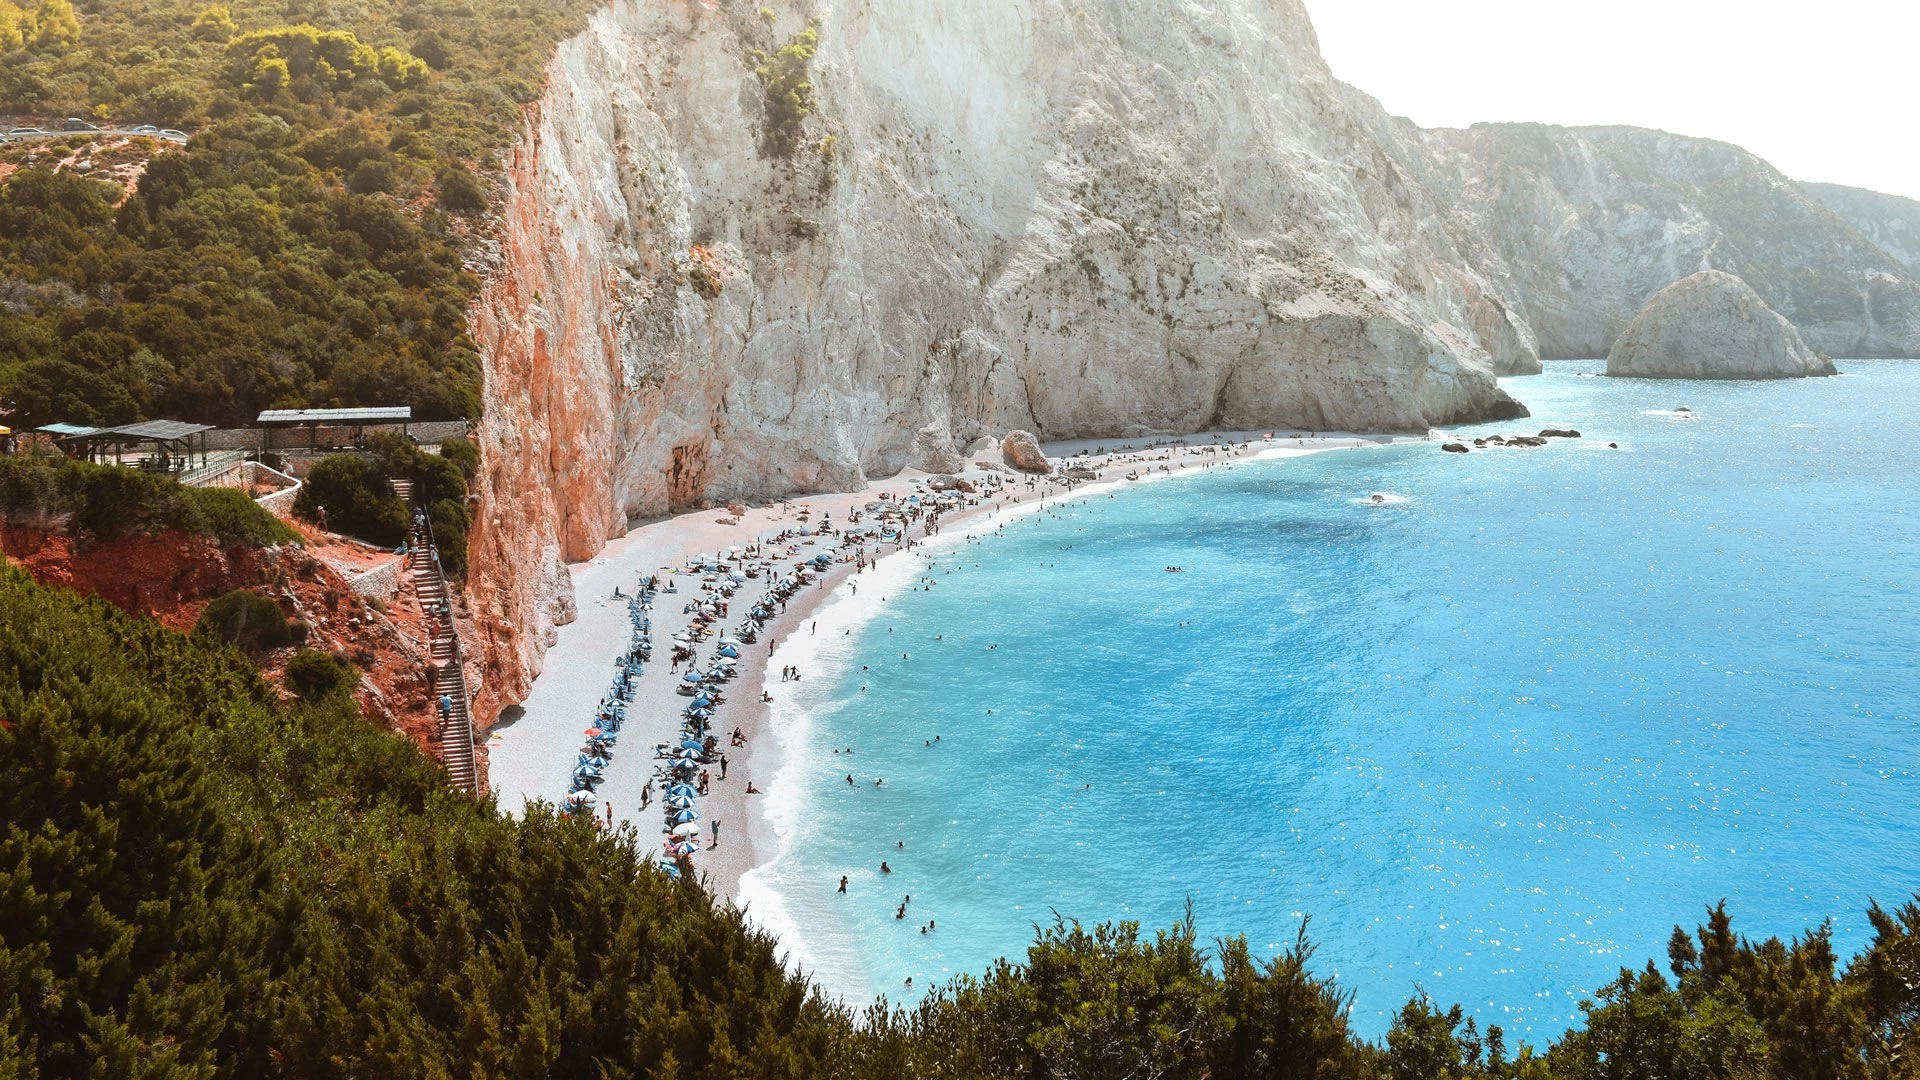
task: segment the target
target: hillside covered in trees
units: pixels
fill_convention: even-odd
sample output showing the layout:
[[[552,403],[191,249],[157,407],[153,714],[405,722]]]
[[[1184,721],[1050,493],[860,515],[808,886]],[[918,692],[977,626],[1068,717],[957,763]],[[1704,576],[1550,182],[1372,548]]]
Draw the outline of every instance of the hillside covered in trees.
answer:
[[[1676,930],[1666,966],[1626,972],[1598,993],[1584,1026],[1543,1052],[1514,1048],[1449,1007],[1410,1001],[1382,1045],[1359,1041],[1347,1027],[1343,992],[1313,975],[1306,943],[1264,960],[1240,940],[1202,944],[1186,924],[1145,938],[1133,927],[1045,927],[1026,957],[944,989],[911,1009],[848,1013],[781,968],[776,947],[695,886],[648,865],[631,830],[610,834],[536,808],[517,821],[448,790],[437,766],[409,743],[363,720],[346,694],[309,681],[294,700],[261,681],[243,655],[207,636],[186,637],[0,567],[0,1076],[275,1077],[996,1077],[1763,1078],[1887,1078],[1920,1076],[1920,904],[1873,913],[1876,941],[1846,966],[1819,930],[1790,942],[1741,940],[1718,908],[1694,935]]]
[[[17,427],[57,421],[113,424],[156,415],[228,425],[268,407],[412,404],[423,419],[470,417],[478,413],[479,359],[466,333],[466,307],[477,280],[462,264],[487,219],[495,153],[510,143],[520,105],[537,97],[543,64],[554,43],[583,24],[589,0],[518,4],[502,0],[356,0],[319,4],[290,0],[209,4],[202,0],[27,0],[0,5],[0,112],[17,124],[58,127],[69,117],[116,129],[148,124],[190,132],[188,144],[75,135],[0,145],[0,407]]]

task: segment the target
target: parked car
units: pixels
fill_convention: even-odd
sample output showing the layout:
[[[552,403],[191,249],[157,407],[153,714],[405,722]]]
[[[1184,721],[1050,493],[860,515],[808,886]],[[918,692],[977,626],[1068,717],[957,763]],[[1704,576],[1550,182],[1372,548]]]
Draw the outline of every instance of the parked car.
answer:
[[[79,118],[68,117],[63,126],[63,130],[71,132],[84,132],[100,130],[97,126]]]
[[[187,134],[176,129],[163,129],[159,131],[160,137],[179,142],[184,144],[188,139]]]
[[[132,133],[144,135],[156,135],[161,134],[161,129],[154,125],[148,124],[139,125],[131,129]]]
[[[28,136],[48,134],[41,129],[32,127],[14,128],[8,132],[8,136]]]

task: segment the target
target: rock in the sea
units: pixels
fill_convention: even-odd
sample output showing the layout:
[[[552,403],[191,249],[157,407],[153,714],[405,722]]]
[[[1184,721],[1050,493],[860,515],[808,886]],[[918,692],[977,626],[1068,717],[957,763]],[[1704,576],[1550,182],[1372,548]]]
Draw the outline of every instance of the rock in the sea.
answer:
[[[1046,474],[1052,472],[1052,466],[1040,448],[1037,438],[1031,432],[1016,430],[1008,433],[1002,442],[1001,450],[1004,461],[1013,468],[1025,473]]]
[[[1451,453],[1468,453],[1469,449],[1466,445],[1456,442],[1452,442],[1443,445],[1441,450]]]
[[[1547,445],[1547,439],[1543,437],[1517,436],[1506,441],[1505,445],[1509,447],[1519,447],[1523,448],[1534,447],[1539,447]]]
[[[1545,428],[1538,433],[1540,438],[1582,438],[1581,433],[1574,429]]]
[[[1834,375],[1832,362],[1809,349],[1791,322],[1771,309],[1740,277],[1720,271],[1703,270],[1666,287],[1650,299],[1609,351],[1607,375],[1618,377],[1697,379],[1771,379]]]

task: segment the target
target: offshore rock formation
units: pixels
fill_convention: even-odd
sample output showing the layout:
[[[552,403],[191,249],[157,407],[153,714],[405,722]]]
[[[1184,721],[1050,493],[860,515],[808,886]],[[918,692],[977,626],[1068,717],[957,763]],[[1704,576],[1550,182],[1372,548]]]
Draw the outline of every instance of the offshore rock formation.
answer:
[[[487,366],[472,580],[486,674],[478,706],[482,718],[522,694],[556,623],[572,617],[567,562],[587,558],[633,521],[700,505],[849,487],[908,465],[948,473],[971,460],[956,449],[1016,427],[1046,439],[1281,427],[1390,432],[1524,414],[1494,376],[1538,372],[1540,355],[1603,355],[1649,294],[1694,269],[1732,268],[1836,355],[1920,354],[1920,289],[1896,262],[1771,169],[1733,148],[1647,133],[1504,129],[1425,133],[1330,76],[1299,0],[976,0],[972,2],[775,0],[775,9],[702,0],[614,0],[557,53],[507,173],[505,227],[472,323]],[[812,24],[819,46],[805,72],[817,97],[812,117],[780,116],[756,67],[779,80],[782,61],[762,62]]]
[[[1655,295],[1611,347],[1606,374],[1621,377],[1700,379],[1777,379],[1836,374],[1832,362],[1809,349],[1791,323],[1768,307],[1758,294],[1737,276],[1717,271],[1704,271],[1686,277]]]

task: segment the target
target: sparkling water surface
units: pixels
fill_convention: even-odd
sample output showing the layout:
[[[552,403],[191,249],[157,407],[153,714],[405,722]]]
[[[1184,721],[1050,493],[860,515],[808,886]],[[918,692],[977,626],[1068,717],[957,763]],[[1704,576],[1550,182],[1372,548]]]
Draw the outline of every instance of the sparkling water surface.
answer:
[[[799,960],[832,991],[902,998],[1025,949],[1036,922],[1128,920],[1163,928],[1191,907],[1203,935],[1245,934],[1262,953],[1287,945],[1308,915],[1318,969],[1354,992],[1357,1029],[1378,1036],[1404,999],[1422,989],[1536,1043],[1558,1035],[1617,968],[1662,958],[1667,933],[1722,897],[1747,935],[1791,934],[1830,918],[1844,952],[1865,941],[1867,902],[1897,903],[1920,885],[1920,539],[1913,502],[1920,489],[1920,363],[1848,362],[1840,379],[1722,384],[1604,380],[1585,362],[1506,382],[1534,418],[1464,431],[1467,436],[1577,426],[1586,436],[1537,449],[1443,454],[1436,443],[1365,449],[1220,469],[1077,500],[932,555],[929,591],[894,590],[873,618],[821,648],[804,731],[781,778],[787,845],[758,879],[776,897]]]

